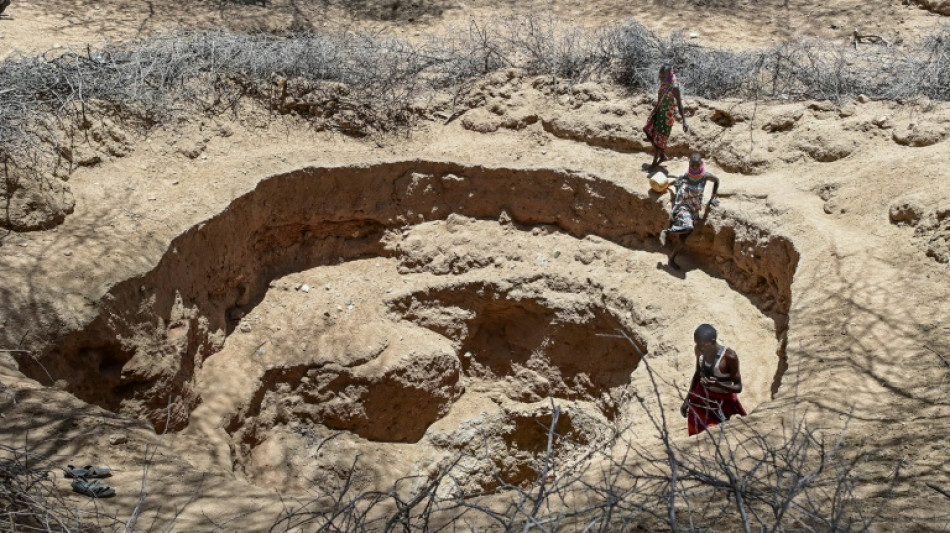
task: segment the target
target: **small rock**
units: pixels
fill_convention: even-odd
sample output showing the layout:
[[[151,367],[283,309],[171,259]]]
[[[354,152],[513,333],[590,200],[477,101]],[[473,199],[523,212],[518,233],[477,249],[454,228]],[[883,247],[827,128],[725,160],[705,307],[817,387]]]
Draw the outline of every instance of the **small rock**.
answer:
[[[697,39],[699,36],[699,34],[695,32],[691,32],[689,35],[689,38],[692,39]]]
[[[872,124],[882,129],[889,129],[893,127],[893,124],[888,115],[880,115],[872,120]]]
[[[867,95],[861,94],[856,97],[857,102],[864,104],[870,102],[870,98]]]
[[[939,124],[927,123],[916,124],[912,123],[905,128],[895,129],[892,134],[893,140],[901,145],[918,147],[929,146],[940,142],[946,138],[950,132]]]
[[[158,198],[154,197],[148,197],[147,200],[150,201],[154,201]]]
[[[915,202],[904,199],[901,199],[892,204],[889,209],[889,219],[892,224],[916,226],[922,218],[924,211],[922,207]]]
[[[68,257],[68,256],[72,256],[72,252],[70,251],[66,251],[65,250],[64,255]]]
[[[337,311],[341,311],[343,310],[342,306],[338,305],[336,307]]]
[[[69,383],[64,379],[59,379],[54,382],[53,387],[60,390],[68,390],[69,386]]]
[[[241,324],[240,328],[239,328],[242,333],[250,333],[252,329],[250,324],[246,322]]]
[[[304,284],[300,287],[300,291],[304,292],[305,293],[309,293],[311,289],[309,285],[305,284]]]
[[[113,434],[108,437],[110,445],[119,445],[124,444],[128,442],[128,437],[123,434]]]

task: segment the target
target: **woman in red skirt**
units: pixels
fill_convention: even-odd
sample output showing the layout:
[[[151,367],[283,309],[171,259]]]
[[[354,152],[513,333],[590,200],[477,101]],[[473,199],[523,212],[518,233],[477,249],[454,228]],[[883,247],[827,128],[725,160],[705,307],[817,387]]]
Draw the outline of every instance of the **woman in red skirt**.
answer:
[[[738,395],[742,390],[738,356],[733,349],[718,344],[716,330],[710,324],[701,324],[694,333],[696,361],[696,368],[687,397],[681,407],[681,415],[687,418],[689,436],[695,435],[726,420],[737,414],[743,416],[747,414],[739,400]]]

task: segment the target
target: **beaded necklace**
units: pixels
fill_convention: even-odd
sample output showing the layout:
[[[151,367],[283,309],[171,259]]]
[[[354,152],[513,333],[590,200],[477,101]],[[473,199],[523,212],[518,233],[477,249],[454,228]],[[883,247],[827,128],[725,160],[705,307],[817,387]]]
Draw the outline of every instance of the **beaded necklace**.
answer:
[[[687,175],[691,180],[696,181],[702,178],[705,173],[705,169],[704,165],[701,165],[698,170],[694,173],[691,167],[687,170]]]

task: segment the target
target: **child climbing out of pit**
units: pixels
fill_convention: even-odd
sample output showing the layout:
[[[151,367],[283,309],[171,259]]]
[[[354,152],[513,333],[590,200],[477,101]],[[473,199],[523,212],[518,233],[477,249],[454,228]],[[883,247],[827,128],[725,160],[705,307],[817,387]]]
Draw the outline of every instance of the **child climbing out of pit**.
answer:
[[[679,269],[675,259],[684,246],[686,238],[694,229],[694,223],[701,218],[699,213],[702,208],[702,204],[705,187],[707,180],[713,182],[713,192],[707,207],[707,214],[710,207],[718,205],[718,199],[719,179],[705,170],[703,160],[700,154],[694,152],[690,158],[688,172],[677,178],[672,186],[667,189],[671,194],[673,203],[671,226],[660,233],[659,237],[661,245],[665,246],[669,234],[677,234],[682,236],[669,257],[669,264],[671,268]]]
[[[680,409],[681,415],[687,418],[689,436],[695,435],[726,420],[737,414],[743,416],[747,414],[739,400],[738,395],[742,390],[742,385],[738,357],[733,349],[717,344],[717,332],[714,327],[708,324],[701,324],[694,332],[696,367],[687,396]]]

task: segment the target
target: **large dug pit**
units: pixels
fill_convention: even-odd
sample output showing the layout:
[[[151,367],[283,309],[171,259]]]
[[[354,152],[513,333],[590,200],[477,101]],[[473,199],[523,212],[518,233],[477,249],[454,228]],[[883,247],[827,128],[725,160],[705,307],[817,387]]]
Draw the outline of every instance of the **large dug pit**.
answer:
[[[780,379],[791,282],[798,256],[791,242],[723,208],[692,239],[687,253],[699,267],[678,278],[658,267],[654,238],[669,218],[660,200],[589,175],[551,170],[495,169],[416,161],[365,167],[302,170],[266,179],[220,214],[177,237],[152,271],[115,285],[99,303],[99,317],[49,346],[39,359],[23,358],[20,368],[43,383],[57,383],[85,401],[150,422],[157,429],[179,432],[182,444],[200,438],[207,449],[181,444],[182,455],[200,467],[233,470],[258,483],[288,489],[349,476],[360,486],[381,486],[410,474],[452,465],[460,492],[530,480],[554,424],[557,457],[569,461],[602,444],[618,428],[647,428],[628,399],[650,385],[636,369],[646,353],[665,384],[660,395],[672,401],[692,371],[690,335],[698,320],[712,322],[743,357],[747,408],[766,400]]]
[[[616,333],[622,322],[600,303],[604,295],[590,295],[584,288],[566,279],[539,279],[510,280],[505,287],[474,283],[407,296],[393,302],[392,307],[405,318],[451,339],[456,352],[460,356],[466,391],[497,391],[514,401],[530,403],[551,397],[600,403],[601,410],[606,417],[616,416],[617,406],[610,398],[610,392],[628,383],[639,361],[638,351]]]

